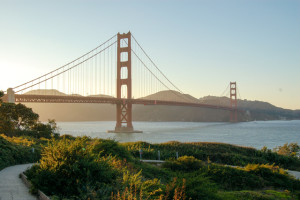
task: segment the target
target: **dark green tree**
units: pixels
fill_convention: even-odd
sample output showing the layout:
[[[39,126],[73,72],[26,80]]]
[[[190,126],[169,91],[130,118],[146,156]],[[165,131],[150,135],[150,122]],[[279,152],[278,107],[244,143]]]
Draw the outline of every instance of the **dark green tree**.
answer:
[[[9,136],[22,135],[28,135],[33,136],[38,138],[42,137],[49,138],[52,136],[56,136],[59,134],[56,134],[57,128],[55,120],[49,120],[47,124],[39,122],[39,115],[32,110],[32,109],[27,107],[23,104],[5,103],[1,101],[0,108],[0,133],[3,133]],[[3,92],[0,92],[0,99],[2,95],[3,97]]]
[[[3,95],[4,97],[4,92],[2,91],[0,91],[0,108],[1,110],[2,103],[3,101],[2,100]],[[2,120],[1,119],[1,114],[0,117],[0,133],[1,131],[2,130],[4,125]]]
[[[56,124],[55,120],[48,120],[48,123],[46,124],[39,122],[35,124],[34,125],[31,130],[32,130],[36,137],[41,138],[39,137],[49,138],[53,136],[55,137],[59,136],[59,134],[55,132],[57,132],[58,128]]]
[[[27,131],[31,130],[34,126],[38,123],[39,115],[33,112],[31,108],[29,108],[22,104],[4,103],[2,103],[0,109],[0,120],[2,123],[2,130],[0,130],[0,132],[3,132],[9,134],[13,134],[14,131],[18,131],[22,130]]]
[[[2,97],[4,96],[4,92],[2,91],[0,91],[0,103],[2,103]],[[0,106],[1,106],[1,105],[0,104]]]

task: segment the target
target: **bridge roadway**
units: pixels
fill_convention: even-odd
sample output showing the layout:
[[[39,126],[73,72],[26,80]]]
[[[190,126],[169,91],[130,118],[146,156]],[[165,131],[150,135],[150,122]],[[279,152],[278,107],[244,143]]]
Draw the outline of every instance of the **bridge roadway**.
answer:
[[[124,103],[122,104],[128,103],[146,105],[160,105],[179,106],[183,106],[198,107],[215,109],[232,111],[235,110],[234,108],[223,106],[214,105],[198,103],[182,102],[173,101],[155,100],[141,99],[143,98],[137,99],[123,99],[104,97],[95,97],[73,96],[69,96],[47,95],[31,95],[19,94],[15,94],[15,102],[32,103],[99,103],[120,104]],[[4,100],[5,102],[5,98],[4,96]]]

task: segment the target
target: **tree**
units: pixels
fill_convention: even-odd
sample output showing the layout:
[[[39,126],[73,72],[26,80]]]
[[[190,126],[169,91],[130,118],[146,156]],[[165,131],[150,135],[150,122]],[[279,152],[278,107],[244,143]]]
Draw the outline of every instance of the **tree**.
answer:
[[[27,107],[23,104],[5,103],[1,103],[0,112],[0,133],[3,133],[9,136],[20,135],[29,135],[34,136],[39,138],[42,137],[49,138],[58,134],[53,133],[55,132],[57,128],[55,121],[51,120],[46,124],[39,122],[39,116],[36,112],[35,114],[32,109]]]
[[[35,124],[32,128],[32,130],[34,133],[36,137],[41,138],[39,137],[49,138],[53,136],[55,137],[59,135],[57,132],[56,134],[57,128],[58,130],[55,120],[48,120],[48,123],[46,124],[39,122]]]
[[[24,130],[26,131],[31,130],[38,121],[39,117],[39,115],[33,112],[31,108],[29,108],[22,104],[4,103],[3,102],[0,108],[0,119],[4,125],[0,131],[11,134],[14,130]]]
[[[2,102],[2,97],[4,96],[4,92],[2,91],[0,91],[0,103],[3,103]],[[0,105],[1,107],[1,104]]]
[[[2,105],[2,101],[3,103],[2,98],[4,96],[4,92],[2,91],[0,91],[0,109]],[[2,130],[4,125],[2,120],[1,119],[1,114],[0,117],[0,133],[1,131]]]

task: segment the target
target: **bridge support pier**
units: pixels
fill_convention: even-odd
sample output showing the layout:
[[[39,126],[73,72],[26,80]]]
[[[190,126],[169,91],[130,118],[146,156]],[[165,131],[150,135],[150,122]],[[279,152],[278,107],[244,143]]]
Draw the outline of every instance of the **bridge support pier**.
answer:
[[[15,93],[12,88],[8,88],[7,91],[7,102],[10,103],[15,103]]]
[[[236,94],[237,96],[236,89],[236,82],[230,82],[230,103],[232,110],[230,112],[230,122],[237,122],[237,98]]]
[[[126,85],[127,91],[127,96],[126,98],[130,100],[132,97],[132,90],[131,67],[131,33],[129,32],[126,34],[122,34],[118,33],[117,38],[117,89],[116,87],[117,93],[117,97],[120,101],[116,106],[116,125],[115,130],[107,132],[122,133],[140,133],[143,131],[137,131],[133,129],[132,122],[132,104],[130,101],[126,101],[126,99],[121,100],[122,99],[122,95],[125,96],[125,94],[122,94],[122,87]]]

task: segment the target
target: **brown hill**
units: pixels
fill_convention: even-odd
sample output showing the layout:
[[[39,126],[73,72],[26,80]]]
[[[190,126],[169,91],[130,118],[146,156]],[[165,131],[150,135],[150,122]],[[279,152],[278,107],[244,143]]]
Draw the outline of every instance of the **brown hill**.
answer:
[[[170,90],[164,90],[166,91],[161,91],[147,96],[140,98],[143,99],[156,100],[173,101],[194,102],[198,102],[200,101],[196,98],[188,94],[182,94],[176,91]]]
[[[25,93],[23,94],[32,95],[53,95],[66,96],[66,94],[61,92],[57,90],[51,89],[35,89],[37,90],[32,90]]]

